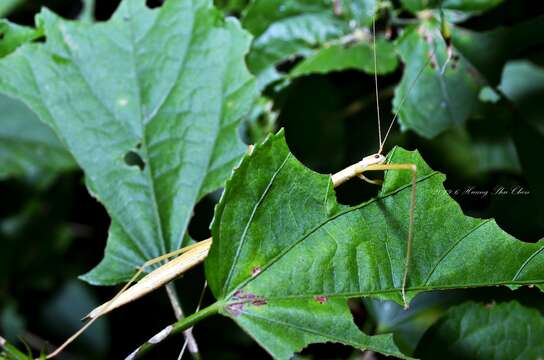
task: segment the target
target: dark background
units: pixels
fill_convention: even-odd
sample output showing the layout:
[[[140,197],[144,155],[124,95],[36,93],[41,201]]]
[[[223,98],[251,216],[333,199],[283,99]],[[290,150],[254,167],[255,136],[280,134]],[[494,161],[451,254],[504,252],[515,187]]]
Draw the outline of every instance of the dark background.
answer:
[[[0,254],[0,332],[17,342],[17,337],[32,348],[41,348],[49,342],[59,345],[77,327],[79,318],[95,304],[107,301],[116,291],[111,288],[90,286],[77,280],[77,276],[92,269],[102,259],[109,222],[107,212],[86,192],[80,171],[61,175],[49,181],[50,186],[39,186],[44,179],[14,179],[0,182],[0,216],[2,220]],[[289,146],[298,159],[314,170],[324,173],[335,172],[375,151],[377,147],[375,106],[373,102],[373,78],[360,72],[345,72],[300,78],[279,93],[266,92],[274,98],[276,110],[281,110],[276,128],[285,127]],[[544,236],[543,196],[544,182],[530,182],[529,178],[542,179],[542,138],[511,119],[506,119],[504,128],[515,137],[524,169],[521,174],[495,171],[476,175],[468,174],[448,160],[453,156],[437,150],[433,141],[425,140],[410,132],[402,133],[396,128],[388,145],[401,145],[409,149],[418,149],[431,167],[447,174],[446,189],[463,189],[470,186],[490,191],[500,185],[509,187],[518,185],[530,190],[531,196],[486,197],[456,196],[466,214],[484,218],[494,217],[502,228],[522,241],[534,242]],[[82,359],[123,358],[152,335],[175,320],[165,293],[162,289],[132,304],[115,311],[86,333],[82,339],[68,349],[59,359]],[[205,359],[267,358],[265,352],[228,319],[217,316],[200,323],[195,330],[195,336]],[[544,3],[532,0],[509,0],[495,9],[461,24],[466,28],[484,30],[517,23],[544,13]],[[467,299],[485,301],[515,299],[525,304],[540,308],[544,296],[534,289],[509,290],[505,288],[495,288],[443,293],[443,297],[455,303]],[[79,2],[69,0],[26,1],[7,17],[16,23],[32,25],[34,16],[43,5],[67,18],[77,18],[82,6]],[[203,285],[202,268],[192,271],[176,283],[186,313],[192,313]],[[216,195],[205,198],[197,207],[189,232],[196,239],[207,239]],[[338,190],[338,198],[342,203],[357,204],[373,195],[378,189],[359,181],[351,181]],[[303,353],[315,359],[347,358],[355,352],[350,348],[331,344],[310,346]],[[400,66],[396,73],[380,78],[382,117],[390,120],[391,87],[399,82],[403,70]],[[178,336],[170,339],[149,354],[149,358],[176,358],[184,339]],[[352,302],[357,324],[371,334],[375,326],[361,302]],[[99,0],[96,4],[96,20],[107,20],[116,7],[117,1]],[[532,48],[518,55],[544,67],[544,51],[540,48]],[[544,93],[540,93],[527,100],[527,109],[538,107]],[[489,129],[480,129],[469,121],[472,131],[481,131],[492,136],[496,123]],[[161,4],[157,1],[149,1],[153,7]],[[246,140],[252,141],[251,134],[245,133]],[[212,301],[208,293],[206,301]]]

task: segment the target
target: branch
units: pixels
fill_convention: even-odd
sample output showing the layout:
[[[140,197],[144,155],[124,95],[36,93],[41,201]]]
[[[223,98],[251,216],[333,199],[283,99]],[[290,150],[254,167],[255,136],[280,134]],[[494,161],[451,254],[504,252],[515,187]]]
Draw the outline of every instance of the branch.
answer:
[[[217,302],[185,318],[180,320],[173,324],[168,326],[152,337],[145,343],[140,346],[124,359],[126,360],[133,360],[139,358],[158,344],[171,335],[187,330],[197,323],[210,316],[217,314],[222,305],[222,302]]]
[[[174,285],[171,281],[166,287],[167,294],[174,311],[177,320],[179,321],[184,319],[184,314]],[[188,350],[193,358],[193,359],[197,360],[201,358],[196,340],[192,332],[192,328],[187,328],[189,329],[183,331],[184,336],[186,340]]]

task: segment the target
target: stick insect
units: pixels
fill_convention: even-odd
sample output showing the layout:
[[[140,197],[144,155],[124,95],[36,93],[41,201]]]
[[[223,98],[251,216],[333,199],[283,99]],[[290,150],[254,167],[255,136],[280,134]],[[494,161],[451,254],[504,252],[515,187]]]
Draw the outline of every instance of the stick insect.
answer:
[[[117,308],[137,299],[177,278],[188,270],[204,261],[212,244],[212,237],[189,246],[148,261],[141,266],[133,276],[112,299],[91,311],[86,317],[87,323],[54,351],[47,355],[47,359],[53,358],[61,352],[99,318]],[[405,309],[409,305],[406,296],[406,289],[408,284],[414,232],[416,198],[417,168],[415,164],[407,163],[387,163],[383,152],[386,141],[399,115],[401,108],[423,71],[433,60],[436,48],[433,49],[427,60],[416,75],[402,98],[396,111],[383,137],[382,132],[379,99],[377,64],[378,58],[376,48],[376,11],[372,21],[372,32],[374,71],[374,89],[376,102],[378,133],[378,152],[365,157],[360,161],[331,176],[334,187],[339,186],[351,179],[357,177],[370,184],[381,185],[383,181],[371,179],[365,176],[366,172],[395,170],[400,171],[409,171],[411,175],[411,192],[409,212],[409,221],[404,268],[401,284],[401,294]],[[172,259],[148,274],[136,282],[147,267]],[[450,49],[448,44],[448,62],[450,57]],[[249,146],[249,153],[253,147]]]

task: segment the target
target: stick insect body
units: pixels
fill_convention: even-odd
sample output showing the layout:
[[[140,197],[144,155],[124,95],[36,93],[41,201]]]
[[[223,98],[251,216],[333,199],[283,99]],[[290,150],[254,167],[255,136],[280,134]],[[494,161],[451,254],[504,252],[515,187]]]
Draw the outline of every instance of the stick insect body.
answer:
[[[85,318],[88,322],[78,331],[53,352],[47,355],[47,359],[56,356],[82,333],[95,321],[102,316],[119,307],[137,299],[175,279],[186,271],[204,261],[212,244],[212,239],[210,238],[192,245],[164,255],[146,262],[120,291],[109,301],[91,311]],[[376,41],[376,31],[375,22],[373,18],[372,27],[373,33],[374,77],[378,127],[379,147],[376,153],[365,157],[360,161],[331,176],[334,187],[339,186],[352,178],[357,177],[371,184],[381,185],[383,181],[371,179],[365,176],[365,172],[394,170],[403,171],[410,171],[412,176],[408,232],[407,237],[404,270],[400,286],[402,299],[406,309],[409,305],[406,296],[406,290],[408,283],[414,233],[417,169],[416,165],[407,163],[401,164],[387,163],[386,158],[382,153],[387,138],[399,114],[401,107],[423,71],[429,64],[434,55],[434,51],[429,57],[412,82],[401,100],[385,135],[382,139],[378,92]],[[146,268],[174,257],[175,258],[145,276],[135,284],[131,286],[140,276]],[[248,152],[252,151],[251,145]]]

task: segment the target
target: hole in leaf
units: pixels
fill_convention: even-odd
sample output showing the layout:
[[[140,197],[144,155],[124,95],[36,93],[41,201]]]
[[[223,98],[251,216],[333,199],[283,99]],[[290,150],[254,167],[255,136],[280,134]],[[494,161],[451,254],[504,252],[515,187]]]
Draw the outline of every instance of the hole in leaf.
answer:
[[[152,9],[152,8],[156,8],[160,7],[163,3],[163,0],[146,0],[146,6]]]
[[[353,317],[353,321],[360,331],[361,331],[367,335],[372,335],[375,333],[375,329],[376,325],[369,315],[364,305],[362,300],[358,298],[352,298],[347,301],[347,304]]]
[[[3,40],[5,36],[5,33],[1,32],[0,33],[0,40]]]
[[[145,168],[145,163],[144,161],[138,153],[134,151],[130,151],[125,154],[124,160],[127,165],[132,166],[137,166],[142,172]]]
[[[337,343],[327,343],[321,344],[317,343],[315,344],[311,344],[301,351],[300,358],[309,358],[317,360],[332,359],[346,359],[351,357],[349,356],[353,353],[353,349],[349,346]]]
[[[193,239],[202,240],[212,236],[209,228],[212,218],[213,220],[214,209],[223,191],[219,190],[206,196],[194,206],[193,214],[188,227],[188,232]]]
[[[45,35],[42,35],[32,40],[33,43],[45,43],[46,39]]]

